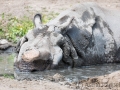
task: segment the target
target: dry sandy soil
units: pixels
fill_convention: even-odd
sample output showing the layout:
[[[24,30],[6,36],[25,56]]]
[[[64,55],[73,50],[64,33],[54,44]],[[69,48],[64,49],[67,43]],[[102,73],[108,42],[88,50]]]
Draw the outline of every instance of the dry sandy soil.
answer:
[[[108,75],[101,76],[92,78],[85,80],[80,81],[78,84],[75,84],[76,87],[82,90],[120,90],[120,71],[117,71]],[[74,84],[73,85],[74,87]]]
[[[110,8],[113,9],[120,9],[120,0],[18,0],[20,1],[16,0],[0,0],[0,14],[4,13],[7,14],[13,14],[11,15],[19,17],[22,16],[31,16],[37,13],[44,13],[42,12],[46,13],[53,12],[59,13],[68,8],[78,3],[89,2],[95,2],[99,4],[100,6],[109,8],[110,10]]]
[[[42,80],[34,81],[35,80],[31,81],[23,80],[25,81],[19,81],[12,79],[1,77],[0,78],[0,90],[72,90],[64,86],[59,85],[61,84],[51,82],[49,81],[40,81]]]
[[[40,12],[38,13],[43,12],[47,13],[53,11],[57,13],[57,12],[59,13],[68,8],[78,3],[89,2],[95,2],[99,4],[100,6],[111,9],[119,9],[120,11],[120,0],[0,0],[0,14],[4,13],[7,14],[12,14],[12,15],[17,17],[21,17],[26,15],[27,16],[33,17],[34,14]],[[72,88],[69,88],[64,85],[60,85],[60,84],[48,81],[25,81],[27,80],[22,81],[18,81],[13,79],[9,79],[2,77],[0,77],[0,90],[69,90],[77,88],[79,89],[86,90],[120,90],[120,70],[119,72],[111,73],[113,74],[97,77],[86,80],[81,81],[78,83],[67,85]],[[116,84],[117,86],[114,85]]]

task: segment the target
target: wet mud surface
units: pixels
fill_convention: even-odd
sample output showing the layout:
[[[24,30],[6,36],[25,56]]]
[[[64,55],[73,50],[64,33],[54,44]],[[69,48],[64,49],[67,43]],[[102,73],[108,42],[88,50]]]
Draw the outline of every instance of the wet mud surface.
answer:
[[[28,80],[34,80],[32,79],[37,80],[42,80],[44,79],[54,81],[54,77],[56,74],[62,76],[61,78],[63,82],[64,81],[71,82],[76,82],[80,80],[86,79],[92,77],[99,76],[112,73],[113,72],[119,70],[120,66],[120,64],[103,64],[105,65],[101,65],[87,66],[79,68],[69,69],[53,70],[40,71],[39,73],[39,71],[28,73],[29,72],[24,73],[26,72],[19,72],[18,70],[14,70],[16,71],[14,72],[16,77],[16,79],[21,80],[27,79]],[[62,79],[63,78],[64,76],[64,79]]]

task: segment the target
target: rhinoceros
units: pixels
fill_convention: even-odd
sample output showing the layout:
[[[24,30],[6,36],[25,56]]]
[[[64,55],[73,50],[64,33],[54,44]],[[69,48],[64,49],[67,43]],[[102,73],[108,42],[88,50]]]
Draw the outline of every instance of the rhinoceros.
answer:
[[[99,64],[108,63],[115,63],[120,62],[120,56],[119,58],[120,50],[120,32],[119,34],[120,28],[120,11],[114,11],[105,9],[93,3],[82,3],[84,4],[79,4],[74,6],[69,9],[64,11],[57,16],[57,17],[46,24],[42,24],[42,15],[37,13],[34,17],[33,22],[35,27],[31,30],[29,30],[27,34],[21,38],[17,45],[17,51],[18,53],[15,60],[14,66],[16,67],[22,72],[26,71],[31,72],[35,70],[41,71],[43,70],[47,70],[60,68],[71,67],[71,68],[76,67]]]

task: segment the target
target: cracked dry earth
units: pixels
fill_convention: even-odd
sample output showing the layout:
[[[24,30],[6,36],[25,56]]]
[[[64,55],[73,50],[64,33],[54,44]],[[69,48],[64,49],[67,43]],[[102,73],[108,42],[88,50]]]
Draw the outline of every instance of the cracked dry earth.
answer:
[[[14,80],[16,79],[5,78],[1,76],[0,79],[0,90],[76,90],[74,89],[83,90],[120,90],[120,71],[119,71],[108,75],[96,77],[85,80],[83,80],[79,82],[66,85],[53,82],[46,80],[39,80],[35,81],[35,80],[29,81],[25,80],[21,81]],[[120,11],[120,0],[70,0],[34,0],[0,0],[0,14],[4,13],[8,14],[12,14],[13,16],[20,17],[25,16],[29,16],[32,18],[35,13],[42,12],[48,13],[52,11],[59,13],[68,8],[78,3],[89,2],[95,2],[99,4],[101,6],[110,9],[119,9]],[[47,11],[47,12],[44,10],[45,8]]]

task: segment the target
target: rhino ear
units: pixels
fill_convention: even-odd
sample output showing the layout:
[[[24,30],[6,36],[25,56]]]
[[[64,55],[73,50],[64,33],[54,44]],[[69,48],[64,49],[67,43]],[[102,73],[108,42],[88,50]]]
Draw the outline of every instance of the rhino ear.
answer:
[[[41,27],[42,22],[42,18],[41,14],[37,14],[34,16],[34,20],[33,21],[36,28],[39,27]]]
[[[60,32],[66,32],[64,31],[66,27],[67,28],[72,22],[74,18],[75,17],[70,17],[66,20],[67,21],[62,24],[58,26],[60,28]]]

